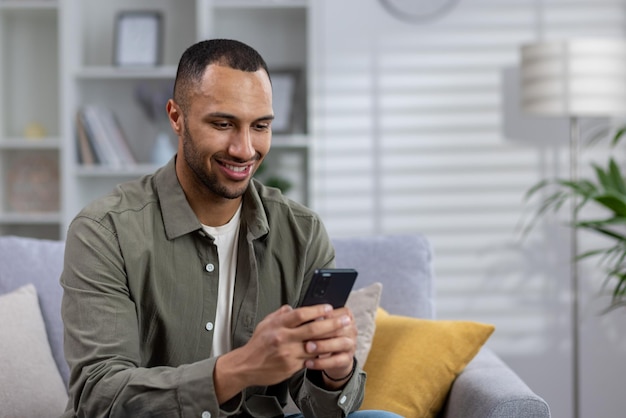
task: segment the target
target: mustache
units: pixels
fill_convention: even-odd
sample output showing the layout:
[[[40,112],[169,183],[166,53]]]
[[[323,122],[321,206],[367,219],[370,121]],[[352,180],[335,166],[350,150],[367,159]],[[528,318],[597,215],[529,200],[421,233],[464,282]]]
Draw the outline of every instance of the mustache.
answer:
[[[255,162],[261,160],[261,155],[258,151],[251,159],[245,159],[235,158],[231,156],[224,152],[218,152],[213,155],[213,158],[218,160],[222,162],[240,164],[245,164]]]

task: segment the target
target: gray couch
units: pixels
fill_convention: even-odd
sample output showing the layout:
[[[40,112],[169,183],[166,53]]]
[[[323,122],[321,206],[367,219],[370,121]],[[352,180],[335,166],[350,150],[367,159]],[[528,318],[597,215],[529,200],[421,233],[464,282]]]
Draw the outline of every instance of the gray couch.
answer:
[[[382,282],[384,287],[381,299],[381,306],[393,314],[433,319],[435,313],[433,272],[431,263],[432,253],[427,240],[422,235],[405,235],[334,239],[337,256],[337,267],[355,267],[359,272],[356,289],[374,282]],[[489,417],[513,417],[534,418],[550,416],[549,408],[545,401],[537,395],[487,347],[484,347],[457,378],[448,396],[442,417],[482,418]],[[32,282],[36,286],[40,305],[53,356],[63,380],[67,383],[69,372],[63,357],[60,305],[62,293],[58,280],[61,271],[64,247],[62,242],[5,236],[0,238],[0,295]]]

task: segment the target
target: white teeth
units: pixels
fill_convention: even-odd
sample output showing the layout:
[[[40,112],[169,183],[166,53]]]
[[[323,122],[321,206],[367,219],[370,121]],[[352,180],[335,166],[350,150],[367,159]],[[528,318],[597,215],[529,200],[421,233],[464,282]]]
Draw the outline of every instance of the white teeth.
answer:
[[[234,166],[226,164],[226,167],[231,170],[237,172],[244,172],[247,168],[246,166],[242,167]]]

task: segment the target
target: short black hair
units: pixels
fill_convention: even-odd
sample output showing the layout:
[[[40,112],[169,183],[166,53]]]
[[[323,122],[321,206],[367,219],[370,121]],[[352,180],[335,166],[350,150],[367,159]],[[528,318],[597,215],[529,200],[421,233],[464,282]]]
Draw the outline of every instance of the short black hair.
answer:
[[[266,63],[260,54],[253,48],[242,42],[229,39],[212,39],[198,42],[187,49],[180,58],[175,81],[173,96],[175,101],[185,110],[188,105],[188,90],[200,81],[207,67],[212,64],[220,64],[235,69],[248,72],[255,72],[262,69],[269,75],[269,71]]]

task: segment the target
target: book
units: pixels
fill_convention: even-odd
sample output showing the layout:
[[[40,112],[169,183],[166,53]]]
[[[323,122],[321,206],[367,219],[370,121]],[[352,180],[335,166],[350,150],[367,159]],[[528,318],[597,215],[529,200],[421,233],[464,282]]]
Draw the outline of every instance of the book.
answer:
[[[112,110],[107,108],[99,108],[99,116],[101,119],[109,140],[121,162],[124,165],[133,165],[137,163],[124,132],[123,131],[116,116]]]
[[[97,137],[96,128],[93,121],[91,121],[86,108],[81,108],[78,112],[78,119],[80,122],[78,129],[79,134],[78,139],[80,142],[80,128],[82,128],[94,154],[94,160],[99,164],[106,165],[110,165],[110,158],[107,154],[101,141]]]
[[[83,117],[80,111],[76,114],[76,122],[78,149],[78,159],[81,164],[86,165],[92,165],[100,163],[95,152],[92,144],[83,121]]]
[[[80,159],[82,163],[88,165],[90,161],[116,168],[133,165],[137,162],[131,150],[126,137],[117,119],[112,111],[106,107],[93,105],[85,105],[79,110],[77,120],[77,127]],[[93,151],[91,156],[89,150]]]

